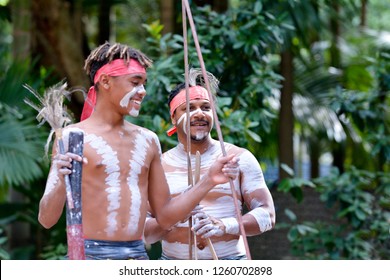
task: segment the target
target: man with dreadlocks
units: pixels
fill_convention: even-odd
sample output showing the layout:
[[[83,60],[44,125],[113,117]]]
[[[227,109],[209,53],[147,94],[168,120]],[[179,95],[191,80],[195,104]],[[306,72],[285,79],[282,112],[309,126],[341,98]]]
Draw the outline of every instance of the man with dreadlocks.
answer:
[[[148,205],[152,209],[161,228],[168,229],[180,220],[184,219],[206,194],[216,185],[226,182],[238,174],[238,160],[233,156],[218,158],[201,181],[187,192],[176,198],[171,198],[168,186],[161,163],[161,150],[159,140],[153,132],[124,120],[125,115],[137,116],[146,93],[144,86],[147,78],[146,70],[153,62],[141,52],[125,45],[105,43],[93,51],[86,60],[85,68],[93,83],[84,106],[81,122],[66,127],[63,131],[63,138],[65,143],[70,131],[82,131],[84,135],[84,159],[69,152],[64,155],[59,153],[57,144],[53,145],[52,163],[44,194],[40,202],[39,221],[46,229],[56,224],[62,213],[66,197],[65,192],[64,175],[71,173],[71,160],[83,161],[82,192],[82,225],[85,238],[85,254],[87,259],[148,259],[142,238]]]
[[[185,84],[179,84],[169,95],[168,102],[172,122],[174,127],[168,131],[168,136],[177,132],[179,144],[163,154],[162,161],[172,196],[176,196],[188,188],[187,181],[187,139],[186,124],[190,122],[190,148],[192,167],[195,161],[197,150],[201,155],[200,175],[204,178],[212,164],[222,153],[219,142],[211,138],[210,133],[213,126],[213,116],[208,93],[202,82],[201,70],[191,69],[189,75],[190,119],[187,119],[186,108],[186,95]],[[201,210],[193,216],[194,225],[192,229],[197,234],[196,245],[192,250],[195,259],[216,259],[212,254],[214,250],[219,259],[247,259],[243,241],[239,231],[239,227],[230,186],[228,183],[221,183],[210,191],[200,202]],[[266,185],[261,168],[255,157],[248,150],[225,142],[224,146],[228,155],[236,155],[240,161],[239,174],[233,182],[236,190],[239,208],[245,203],[250,212],[242,216],[243,227],[248,236],[254,236],[270,230],[275,226],[275,211],[272,197]],[[152,244],[162,239],[162,259],[189,259],[189,226],[187,222],[179,223],[169,230],[162,229],[154,218],[148,218],[144,233],[146,242]],[[215,95],[219,82],[211,73],[207,73],[211,90]],[[213,246],[209,246],[207,239],[210,239]]]

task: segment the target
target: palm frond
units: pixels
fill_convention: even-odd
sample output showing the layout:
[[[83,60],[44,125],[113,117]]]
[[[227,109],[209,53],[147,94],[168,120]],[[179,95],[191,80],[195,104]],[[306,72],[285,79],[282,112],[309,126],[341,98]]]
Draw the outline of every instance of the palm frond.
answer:
[[[20,120],[16,118],[10,113],[0,116],[0,130],[8,133],[0,133],[0,186],[7,185],[19,185],[40,177],[43,174],[39,164],[41,158],[43,138],[43,133],[27,120]]]

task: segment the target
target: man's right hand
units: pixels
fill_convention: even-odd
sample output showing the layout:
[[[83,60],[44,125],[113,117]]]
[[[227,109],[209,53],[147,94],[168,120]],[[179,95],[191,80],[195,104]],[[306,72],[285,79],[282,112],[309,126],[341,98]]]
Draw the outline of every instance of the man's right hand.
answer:
[[[72,173],[71,169],[72,167],[71,161],[74,160],[81,162],[84,161],[82,157],[76,154],[68,152],[69,153],[63,154],[57,154],[53,157],[52,161],[52,165],[55,165],[60,174],[64,175],[68,175]]]
[[[239,158],[235,157],[235,155],[229,155],[227,156],[221,157],[217,159],[215,163],[211,166],[208,172],[209,177],[215,185],[227,183],[231,178],[232,180],[236,179],[239,173]]]
[[[225,226],[222,221],[221,221],[210,216],[209,216],[203,212],[199,212],[193,217],[195,222],[193,228],[192,226],[192,230],[197,234],[195,235],[199,235],[203,238],[209,238],[213,236],[221,236],[225,234]]]

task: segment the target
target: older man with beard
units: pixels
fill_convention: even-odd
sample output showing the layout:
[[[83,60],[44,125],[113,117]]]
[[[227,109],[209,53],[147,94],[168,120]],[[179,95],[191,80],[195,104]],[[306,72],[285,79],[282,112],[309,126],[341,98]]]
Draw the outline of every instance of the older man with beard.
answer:
[[[245,247],[240,232],[233,199],[234,199],[229,183],[223,183],[212,189],[201,201],[198,208],[194,212],[192,229],[196,235],[196,243],[189,249],[189,221],[181,222],[168,229],[162,229],[153,217],[153,212],[145,225],[144,238],[147,243],[152,244],[160,240],[162,241],[162,254],[161,259],[169,260],[194,258],[199,259],[213,259],[213,250],[220,259],[246,259]],[[199,72],[191,71],[189,92],[190,118],[187,120],[186,105],[186,93],[185,84],[180,84],[170,93],[168,101],[173,128],[168,131],[168,136],[177,133],[179,144],[163,154],[162,163],[170,189],[171,195],[174,197],[188,190],[188,152],[190,152],[191,166],[195,166],[195,155],[198,150],[201,155],[200,177],[204,178],[212,163],[223,154],[219,142],[215,140],[209,135],[213,125],[213,114],[207,90],[199,82]],[[239,174],[233,182],[241,212],[244,202],[249,210],[242,218],[243,225],[247,236],[254,236],[270,230],[275,226],[275,211],[272,197],[266,185],[260,165],[252,153],[245,149],[229,143],[224,143],[227,155],[236,155],[239,159]],[[190,151],[187,150],[187,122],[190,122]],[[209,79],[215,79],[209,84],[219,84],[211,73]],[[211,240],[212,246],[208,246],[207,239]],[[195,254],[190,258],[189,250]]]

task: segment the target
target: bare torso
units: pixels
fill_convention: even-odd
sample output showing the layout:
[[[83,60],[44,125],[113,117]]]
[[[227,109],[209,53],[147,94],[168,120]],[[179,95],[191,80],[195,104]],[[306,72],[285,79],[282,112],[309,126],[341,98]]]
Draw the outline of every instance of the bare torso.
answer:
[[[89,163],[83,165],[82,188],[82,210],[84,236],[89,239],[124,241],[136,240],[141,239],[145,220],[148,196],[148,190],[149,168],[154,156],[159,156],[159,147],[154,134],[143,128],[127,123],[123,127],[112,129],[102,126],[87,130],[81,126],[84,133],[84,155]]]
[[[163,166],[170,188],[172,196],[178,195],[188,187],[187,159],[183,147],[179,146],[171,150],[163,155]],[[203,208],[204,212],[218,219],[237,216],[236,215],[230,184],[226,183],[215,187],[203,198],[200,204]],[[178,224],[172,230],[163,237],[163,249],[168,256],[174,256],[177,258],[186,258],[188,254],[189,235],[188,222]],[[222,256],[237,253],[237,249],[240,248],[239,239],[239,235],[226,234],[220,237],[212,237],[211,240],[215,247],[218,256]],[[221,154],[221,149],[215,141],[213,146],[201,156],[201,177],[205,174],[210,166]],[[197,252],[201,258],[211,259],[211,255],[206,240],[198,236],[197,239]],[[239,157],[244,150],[230,144],[227,149],[228,154],[233,153]],[[242,198],[240,188],[240,178],[237,178],[234,182],[236,193],[240,201],[239,203],[240,207]],[[192,166],[193,170],[195,166],[195,156],[191,156]]]

